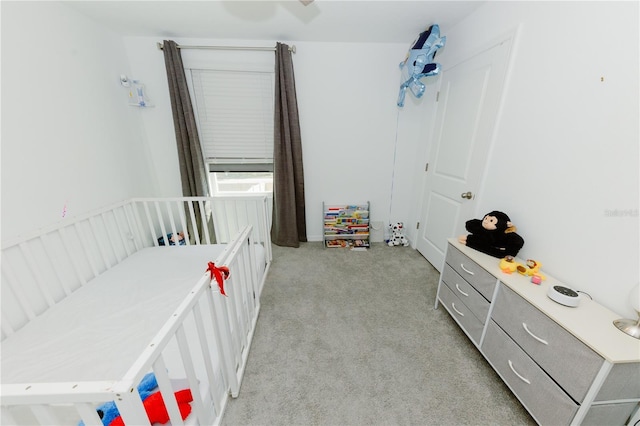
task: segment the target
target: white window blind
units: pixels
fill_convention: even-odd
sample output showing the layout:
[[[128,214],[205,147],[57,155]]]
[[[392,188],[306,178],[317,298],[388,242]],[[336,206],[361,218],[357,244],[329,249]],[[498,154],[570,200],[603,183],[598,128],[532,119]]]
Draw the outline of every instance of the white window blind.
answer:
[[[200,140],[202,145],[206,162],[217,164],[235,164],[272,163],[273,159],[274,83],[274,73],[270,72],[191,69],[191,73]]]

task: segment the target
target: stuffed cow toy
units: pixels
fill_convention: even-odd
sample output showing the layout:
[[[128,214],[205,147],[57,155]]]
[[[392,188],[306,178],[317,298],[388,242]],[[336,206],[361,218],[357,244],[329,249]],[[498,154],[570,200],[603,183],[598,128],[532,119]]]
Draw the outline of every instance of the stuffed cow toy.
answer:
[[[402,245],[403,246],[409,246],[409,242],[403,232],[404,227],[402,221],[397,223],[389,225],[391,236],[387,243],[390,247]]]

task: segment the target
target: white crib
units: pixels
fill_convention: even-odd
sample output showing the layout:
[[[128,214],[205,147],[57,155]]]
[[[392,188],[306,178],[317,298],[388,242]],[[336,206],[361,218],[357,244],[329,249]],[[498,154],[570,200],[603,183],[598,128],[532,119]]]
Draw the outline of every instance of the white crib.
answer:
[[[2,246],[2,424],[68,424],[103,425],[95,406],[113,400],[126,425],[150,425],[138,387],[145,373],[154,372],[172,425],[193,424],[207,425],[220,423],[229,396],[237,398],[260,306],[259,298],[271,260],[270,215],[266,197],[190,197],[166,199],[132,199],[81,217],[67,219],[56,225]],[[189,387],[193,398],[191,414],[183,421],[173,392]],[[223,283],[227,297],[221,295],[219,284],[208,270],[209,263],[230,268],[229,278]],[[184,232],[183,242],[174,238]]]

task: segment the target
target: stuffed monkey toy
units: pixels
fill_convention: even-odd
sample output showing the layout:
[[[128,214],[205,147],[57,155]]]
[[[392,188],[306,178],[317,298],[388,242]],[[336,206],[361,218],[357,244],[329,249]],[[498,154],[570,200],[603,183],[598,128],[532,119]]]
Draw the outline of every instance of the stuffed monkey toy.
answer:
[[[492,211],[484,216],[483,220],[475,219],[467,221],[465,227],[470,234],[461,236],[458,239],[460,243],[479,251],[497,258],[502,258],[508,255],[515,257],[524,244],[524,239],[515,232],[516,228],[505,213],[498,211]]]

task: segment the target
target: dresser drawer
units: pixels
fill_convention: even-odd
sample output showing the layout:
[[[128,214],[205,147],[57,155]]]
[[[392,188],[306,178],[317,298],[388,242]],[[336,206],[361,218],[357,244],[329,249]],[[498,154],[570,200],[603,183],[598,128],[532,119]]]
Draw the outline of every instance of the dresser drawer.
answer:
[[[483,324],[455,294],[451,290],[448,286],[444,285],[440,287],[439,298],[442,303],[450,314],[454,318],[458,321],[460,325],[467,333],[477,346],[479,343],[483,328]]]
[[[592,405],[590,409],[581,423],[581,426],[591,426],[614,425],[624,425],[626,421],[633,412],[637,405],[635,401],[633,402],[614,403],[597,405]]]
[[[595,398],[595,401],[620,400],[625,399],[640,399],[640,363],[626,363],[624,364],[617,364],[613,366]],[[637,349],[640,351],[640,347]]]
[[[450,265],[456,272],[473,286],[481,294],[489,301],[491,302],[497,279],[453,246],[449,245],[447,250],[446,263]]]
[[[505,285],[501,284],[493,309],[492,319],[541,367],[576,401],[582,402],[589,388],[603,364],[604,360],[584,344]],[[580,309],[567,307],[566,309]]]
[[[452,268],[450,265],[445,265],[442,276],[443,281],[474,314],[483,324],[486,322],[487,315],[489,310],[490,304],[487,300],[456,272]]]
[[[565,393],[558,386],[511,338],[492,321],[489,321],[487,331],[481,349],[491,364],[539,424],[546,425],[561,425],[568,424],[575,415],[579,406]]]

